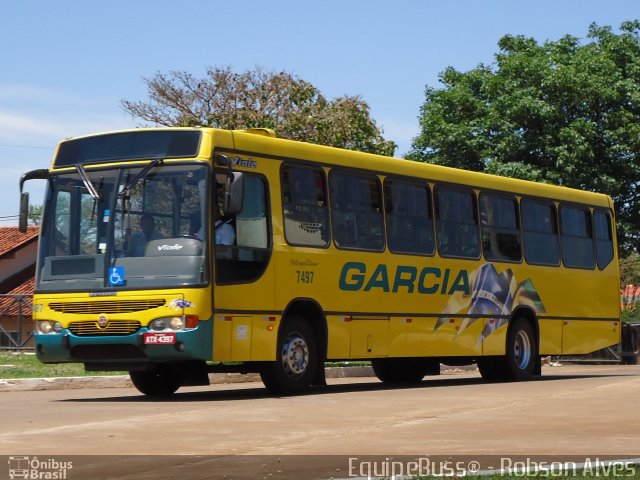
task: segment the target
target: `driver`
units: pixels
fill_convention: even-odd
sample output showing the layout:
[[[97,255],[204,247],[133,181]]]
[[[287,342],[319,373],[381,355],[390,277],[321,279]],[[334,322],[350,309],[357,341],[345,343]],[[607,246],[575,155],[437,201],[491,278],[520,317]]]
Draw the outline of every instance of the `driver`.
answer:
[[[148,242],[154,240],[162,239],[165,237],[155,229],[155,222],[154,218],[151,214],[145,213],[140,217],[140,230],[131,234],[129,246],[129,256],[144,256],[145,252],[145,248]]]

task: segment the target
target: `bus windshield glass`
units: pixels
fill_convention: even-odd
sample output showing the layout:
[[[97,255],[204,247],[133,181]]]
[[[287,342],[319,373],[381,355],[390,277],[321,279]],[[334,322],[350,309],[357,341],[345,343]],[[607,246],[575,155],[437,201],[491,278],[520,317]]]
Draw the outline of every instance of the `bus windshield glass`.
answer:
[[[98,194],[90,193],[80,171],[52,175],[42,230],[39,257],[38,291],[91,291],[136,288],[173,287],[202,284],[208,280],[206,253],[207,166],[191,164],[187,165],[155,166],[133,183],[144,167],[97,170],[83,170]]]

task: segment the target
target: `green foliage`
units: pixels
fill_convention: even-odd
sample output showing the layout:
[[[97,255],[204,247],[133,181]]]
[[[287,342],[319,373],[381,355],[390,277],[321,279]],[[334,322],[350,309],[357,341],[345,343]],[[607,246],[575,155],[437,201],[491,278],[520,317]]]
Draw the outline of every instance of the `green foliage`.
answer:
[[[628,285],[640,286],[640,254],[634,252],[629,255],[620,259],[619,263],[620,273],[620,284],[622,288]]]
[[[42,216],[43,207],[35,205],[29,205],[28,210],[28,222],[32,225],[40,225]]]
[[[585,43],[571,36],[540,44],[532,38],[507,35],[498,40],[499,50],[492,65],[480,65],[465,73],[448,67],[440,76],[443,89],[426,88],[426,102],[421,107],[421,133],[413,141],[411,159],[606,193],[613,197],[619,221],[619,243],[623,252],[629,252],[640,247],[640,30],[640,21],[624,22],[616,34],[609,28],[591,24]]]
[[[640,254],[634,252],[629,255],[620,259],[619,265],[620,269],[620,284],[622,289],[629,285],[636,286],[640,286]],[[623,307],[621,311],[621,317],[622,321],[636,323],[640,322],[640,307],[637,302],[631,302],[627,303],[628,299],[623,295]]]
[[[149,96],[148,101],[135,101],[123,100],[122,105],[125,111],[144,121],[167,126],[208,126],[227,129],[268,128],[275,130],[279,137],[392,156],[396,147],[395,143],[384,139],[381,130],[370,116],[368,104],[357,96],[345,96],[328,101],[315,86],[286,72],[268,72],[259,68],[241,73],[234,73],[230,67],[218,68],[209,67],[205,78],[196,78],[185,71],[174,71],[167,74],[157,73],[154,77],[145,79]]]

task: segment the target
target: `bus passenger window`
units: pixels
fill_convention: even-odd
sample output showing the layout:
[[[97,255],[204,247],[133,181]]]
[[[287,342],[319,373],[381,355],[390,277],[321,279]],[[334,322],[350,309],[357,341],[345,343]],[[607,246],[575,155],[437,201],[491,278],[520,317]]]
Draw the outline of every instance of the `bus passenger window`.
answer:
[[[372,176],[365,177],[354,174],[332,171],[330,177],[332,224],[334,241],[337,247],[342,248],[380,251],[384,250],[383,216],[381,196],[378,179]]]
[[[516,198],[482,193],[480,197],[480,212],[482,228],[482,244],[485,258],[490,261],[513,261],[518,262],[522,259],[520,227],[518,219]]]
[[[438,185],[435,190],[435,205],[439,255],[447,257],[456,257],[477,259],[480,255],[479,235],[476,208],[476,198],[473,191],[464,189],[455,189]]]
[[[267,191],[266,183],[261,176],[245,172],[244,194],[241,212],[234,217],[235,229],[235,245],[215,244],[216,258],[216,283],[220,284],[239,283],[245,283],[257,280],[262,275],[268,264],[271,252],[270,229],[268,214]]]
[[[561,233],[563,260],[566,266],[570,267],[591,269],[595,267],[594,248],[592,235],[591,216],[589,210],[585,209],[565,206],[560,206]]]
[[[433,254],[435,246],[430,192],[428,185],[397,180],[387,179],[384,184],[385,204],[387,223],[387,238],[389,249],[395,253]]]
[[[285,236],[288,244],[321,247],[329,245],[328,212],[328,207],[326,199],[326,186],[324,172],[318,169],[288,165],[284,165],[282,169],[282,195]]]
[[[556,266],[560,265],[560,257],[559,240],[555,205],[550,202],[537,201],[524,199],[521,202],[521,216],[523,228],[524,252],[527,263],[532,264]]]
[[[604,269],[613,259],[614,255],[613,246],[612,223],[610,215],[603,211],[594,211],[594,221],[597,259],[598,269]]]

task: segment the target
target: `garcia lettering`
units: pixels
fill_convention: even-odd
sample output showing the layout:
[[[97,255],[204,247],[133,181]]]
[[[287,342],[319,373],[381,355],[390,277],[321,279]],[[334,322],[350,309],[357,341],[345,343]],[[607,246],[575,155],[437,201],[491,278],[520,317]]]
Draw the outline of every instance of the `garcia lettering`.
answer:
[[[436,294],[451,295],[457,292],[461,292],[466,295],[470,295],[470,290],[468,274],[466,270],[453,271],[449,269],[442,269],[435,267],[427,267],[419,268],[408,265],[400,265],[393,270],[384,264],[379,264],[368,270],[366,264],[359,262],[348,262],[342,268],[339,280],[339,288],[344,291],[380,291],[388,293],[416,293],[428,295]]]

